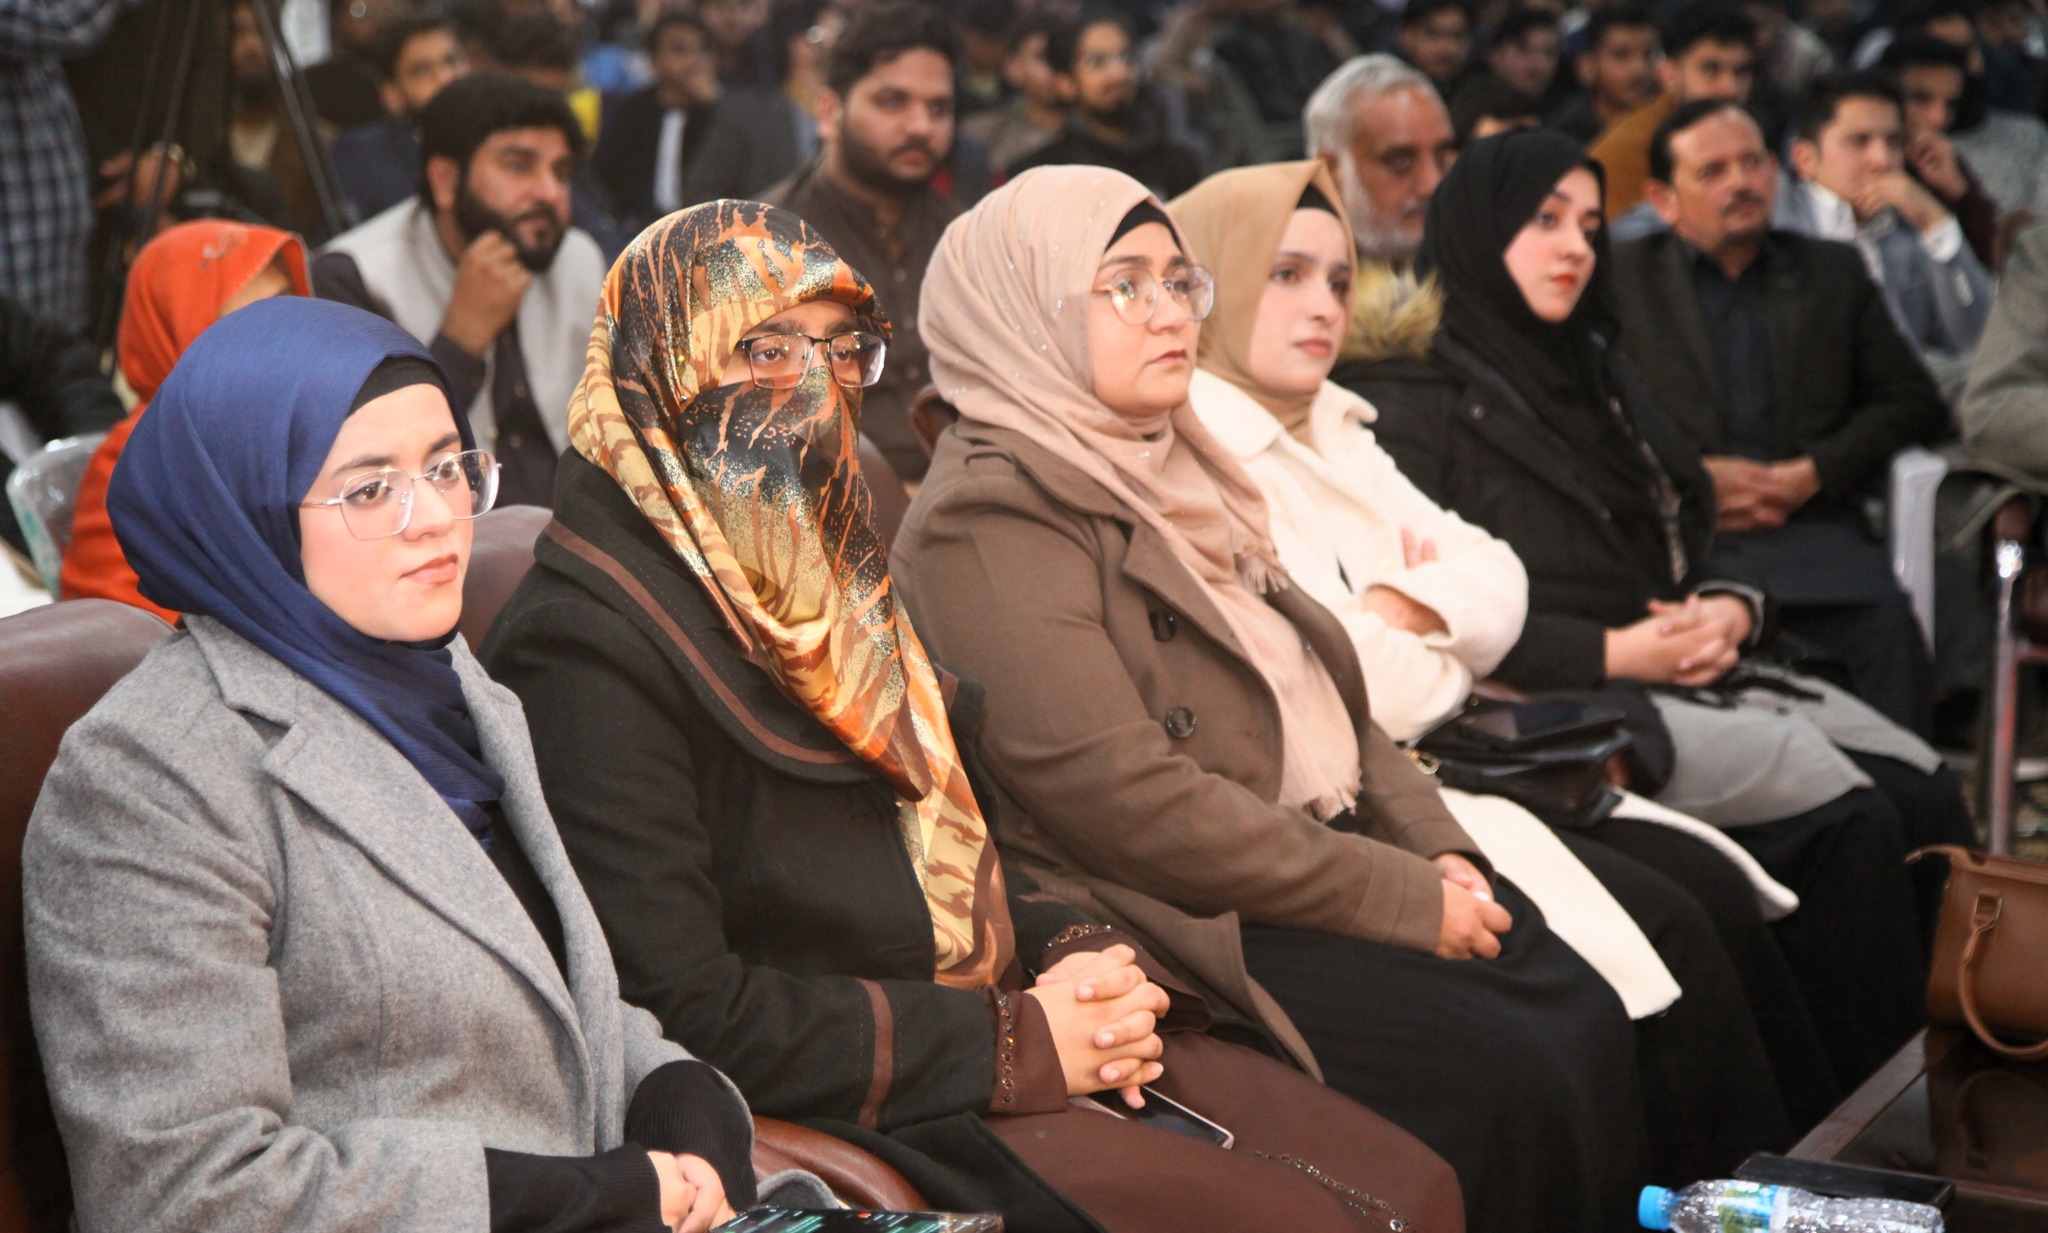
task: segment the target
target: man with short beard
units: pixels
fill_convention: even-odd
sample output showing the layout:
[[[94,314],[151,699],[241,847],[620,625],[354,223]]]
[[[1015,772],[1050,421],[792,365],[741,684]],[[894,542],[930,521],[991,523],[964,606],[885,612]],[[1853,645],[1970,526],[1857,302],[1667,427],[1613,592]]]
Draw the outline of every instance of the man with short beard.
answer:
[[[422,158],[419,193],[330,242],[313,264],[316,294],[385,315],[425,343],[449,377],[454,405],[465,407],[480,446],[494,452],[501,465],[500,502],[551,505],[555,462],[567,444],[567,403],[583,371],[591,323],[607,267],[594,239],[570,225],[570,184],[583,142],[581,127],[561,95],[516,78],[480,72],[448,84],[418,113]]]
[[[1716,491],[1719,543],[1739,553],[1753,579],[1774,600],[1780,627],[1846,667],[1856,693],[1894,721],[1924,735],[1932,723],[1932,668],[1921,632],[1865,513],[1865,499],[1882,492],[1891,456],[1908,446],[1930,442],[1947,430],[1948,409],[1854,246],[1771,228],[1779,170],[1754,119],[1734,100],[1705,99],[1679,106],[1654,130],[1649,149],[1649,201],[1670,230],[1613,246],[1611,263],[1621,342],[1656,400],[1699,449]]]
[[[797,213],[872,284],[894,328],[882,377],[862,395],[862,428],[904,480],[921,478],[928,461],[909,425],[908,408],[929,375],[927,352],[917,330],[919,296],[926,268],[943,230],[959,212],[955,200],[933,188],[933,178],[947,166],[953,145],[956,68],[962,51],[958,31],[942,12],[914,0],[899,0],[865,9],[838,36],[817,106],[819,155],[788,180],[767,190],[762,199]]]
[[[1328,164],[1341,189],[1361,258],[1386,265],[1407,266],[1421,241],[1428,202],[1457,155],[1453,126],[1442,99],[1425,74],[1389,54],[1360,55],[1342,66],[1320,85],[1303,111],[1307,153]]]
[[[1050,140],[1006,169],[1012,178],[1028,168],[1044,165],[1075,164],[1109,167],[1133,177],[1164,200],[1192,189],[1202,176],[1201,158],[1194,150],[1172,139],[1160,110],[1141,91],[1131,38],[1119,17],[1106,12],[1086,12],[1053,28],[1047,36],[1045,56],[1061,96],[1071,105],[1065,128]]]

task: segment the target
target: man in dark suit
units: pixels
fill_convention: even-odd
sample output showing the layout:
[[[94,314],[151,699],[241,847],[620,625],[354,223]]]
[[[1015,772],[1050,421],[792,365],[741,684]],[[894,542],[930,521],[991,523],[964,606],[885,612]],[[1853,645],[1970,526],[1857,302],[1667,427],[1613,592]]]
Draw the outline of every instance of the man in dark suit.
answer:
[[[1931,671],[1926,646],[1866,514],[1867,499],[1881,494],[1891,455],[1944,433],[1949,415],[1929,374],[1893,323],[1882,296],[1853,246],[1770,230],[1778,170],[1755,121],[1733,101],[1700,100],[1680,107],[1660,125],[1651,142],[1648,200],[1672,230],[1616,246],[1613,259],[1624,346],[1644,372],[1654,396],[1698,445],[1716,485],[1720,532],[1738,548],[1781,608],[1783,627],[1846,665],[1856,690],[1891,718],[1924,734],[1931,724]]]
[[[704,199],[695,189],[693,173],[720,96],[716,50],[700,20],[685,11],[665,10],[648,31],[646,42],[654,77],[653,83],[622,98],[606,117],[592,162],[628,232],[636,233],[651,221]]]

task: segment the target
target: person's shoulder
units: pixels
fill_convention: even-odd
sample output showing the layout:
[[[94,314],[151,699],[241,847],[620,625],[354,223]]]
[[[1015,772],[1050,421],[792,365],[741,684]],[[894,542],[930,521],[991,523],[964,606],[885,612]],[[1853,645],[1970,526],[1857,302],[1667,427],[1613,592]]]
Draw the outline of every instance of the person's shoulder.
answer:
[[[1870,282],[1869,272],[1860,251],[1852,243],[1822,238],[1774,228],[1768,234],[1767,241],[1774,261],[1786,262],[1793,271],[1808,279],[1847,280],[1851,282]]]
[[[157,645],[64,734],[57,767],[103,782],[133,780],[138,774],[167,773],[179,778],[211,778],[204,772],[236,766],[256,756],[261,749],[252,729],[227,702],[220,683],[197,639],[188,631],[179,631]],[[243,746],[246,757],[236,758],[236,747]]]

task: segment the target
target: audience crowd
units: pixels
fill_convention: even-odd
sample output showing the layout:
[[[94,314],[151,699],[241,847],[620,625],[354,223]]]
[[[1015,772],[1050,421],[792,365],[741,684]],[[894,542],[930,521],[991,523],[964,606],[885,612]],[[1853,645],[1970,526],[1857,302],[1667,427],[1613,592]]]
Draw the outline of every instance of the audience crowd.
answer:
[[[1978,838],[1945,756],[1983,678],[1974,555],[1949,548],[1933,625],[1894,574],[1892,464],[1912,450],[2048,490],[2048,216],[2048,15],[2018,0],[1590,0],[330,0],[327,59],[295,67],[270,0],[43,0],[0,19],[0,478],[64,439],[85,465],[64,519],[0,510],[9,556],[61,554],[57,600],[117,600],[177,628],[67,733],[34,812],[22,859],[30,1007],[84,1233],[117,1228],[707,1230],[751,1208],[832,1206],[817,1177],[754,1171],[755,1116],[795,1121],[885,1161],[937,1209],[999,1213],[1013,1230],[1626,1230],[1639,1187],[1718,1176],[1818,1123],[1919,1029],[1943,870],[1908,853]],[[1421,749],[1487,697],[1596,721],[1625,734],[1590,805],[1465,781]],[[456,631],[480,516],[515,504],[552,511],[525,575],[473,646]],[[1163,1133],[1144,1120],[1177,1102],[1230,1139]]]

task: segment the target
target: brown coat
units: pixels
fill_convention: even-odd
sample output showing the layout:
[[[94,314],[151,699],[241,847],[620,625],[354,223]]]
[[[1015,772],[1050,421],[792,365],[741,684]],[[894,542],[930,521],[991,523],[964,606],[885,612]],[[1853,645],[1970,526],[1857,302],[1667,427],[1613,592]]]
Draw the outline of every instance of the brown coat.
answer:
[[[1452,850],[1479,860],[1476,847],[1446,811],[1435,784],[1371,721],[1359,662],[1337,619],[1293,587],[1272,596],[1331,672],[1356,724],[1366,785],[1354,812],[1362,834],[1343,833],[1277,803],[1283,758],[1277,703],[1217,610],[1163,539],[1081,472],[1011,432],[964,423],[947,433],[895,543],[890,569],[916,628],[936,656],[985,683],[988,691],[983,747],[1002,795],[994,823],[1005,852],[1041,873],[1045,885],[1148,936],[1224,1001],[1268,1024],[1304,1061],[1306,1052],[1281,1013],[1243,971],[1237,921],[1342,934],[1430,951],[1441,929],[1441,876],[1428,858]]]

